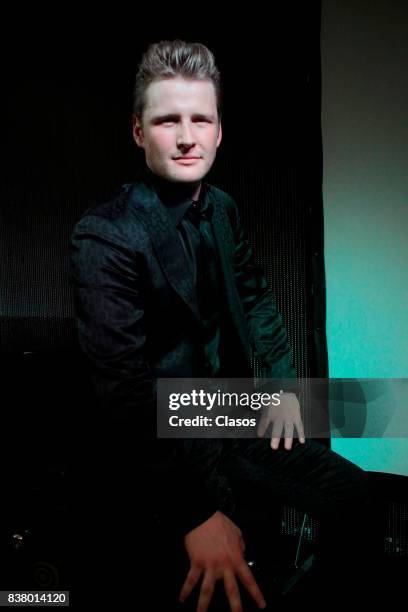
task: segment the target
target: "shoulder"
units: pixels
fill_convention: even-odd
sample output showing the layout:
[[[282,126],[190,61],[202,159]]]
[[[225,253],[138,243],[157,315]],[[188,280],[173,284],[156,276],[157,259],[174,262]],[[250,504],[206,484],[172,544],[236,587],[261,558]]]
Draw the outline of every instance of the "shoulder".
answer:
[[[219,188],[212,184],[205,182],[205,186],[210,198],[218,203],[223,204],[228,207],[234,204],[234,201],[231,195]]]
[[[235,200],[231,195],[219,188],[211,184],[206,183],[206,187],[208,191],[210,200],[220,209],[223,210],[227,214],[230,221],[234,227],[239,221],[239,210],[237,204]]]
[[[100,225],[103,226],[111,224],[119,224],[125,219],[129,205],[129,196],[133,188],[133,184],[124,184],[116,190],[108,200],[95,203],[84,211],[79,220],[78,223],[83,225],[87,224],[96,226]]]
[[[84,235],[91,236],[95,236],[117,242],[122,242],[128,245],[130,240],[138,234],[144,233],[144,228],[138,221],[134,213],[135,205],[134,200],[138,185],[137,183],[127,183],[118,188],[108,200],[97,203],[86,209],[76,224],[71,236],[71,241]]]

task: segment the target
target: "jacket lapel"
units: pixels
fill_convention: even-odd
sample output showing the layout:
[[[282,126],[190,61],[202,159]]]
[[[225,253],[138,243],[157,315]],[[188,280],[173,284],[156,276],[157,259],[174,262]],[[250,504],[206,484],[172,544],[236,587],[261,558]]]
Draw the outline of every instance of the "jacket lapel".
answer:
[[[142,222],[148,232],[161,267],[170,284],[193,313],[197,320],[201,322],[193,281],[193,277],[188,260],[183,248],[176,229],[171,222],[170,216],[166,208],[161,202],[154,190],[145,183],[141,182],[136,184],[132,190],[131,197],[134,208],[134,212]]]
[[[135,184],[131,193],[131,197],[134,212],[144,225],[151,239],[161,267],[170,284],[190,309],[200,325],[202,324],[198,306],[192,272],[177,232],[171,221],[169,213],[158,197],[155,191],[145,182],[140,182]],[[235,281],[233,265],[233,260],[235,249],[234,239],[230,223],[222,202],[218,201],[208,184],[205,195],[213,206],[213,212],[212,225],[216,246],[218,252],[223,283],[227,302],[227,308],[246,355],[248,355],[250,346],[246,323]]]

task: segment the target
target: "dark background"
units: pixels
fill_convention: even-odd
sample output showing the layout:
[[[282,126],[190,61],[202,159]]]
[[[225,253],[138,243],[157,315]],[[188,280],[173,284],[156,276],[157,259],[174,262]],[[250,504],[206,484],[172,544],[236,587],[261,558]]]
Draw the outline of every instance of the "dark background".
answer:
[[[257,257],[273,289],[289,335],[299,376],[325,376],[327,372],[325,317],[321,180],[322,164],[320,118],[320,3],[310,3],[304,8],[275,4],[267,14],[249,15],[234,9],[221,22],[216,8],[207,5],[184,8],[176,5],[149,13],[113,11],[101,16],[100,8],[91,17],[61,6],[44,14],[23,12],[3,19],[1,50],[2,82],[2,152],[0,250],[0,353],[3,378],[2,429],[6,439],[2,449],[2,474],[12,493],[6,506],[3,536],[7,553],[4,584],[68,585],[70,579],[67,565],[70,516],[68,479],[75,457],[75,447],[89,404],[83,365],[76,343],[72,298],[68,280],[68,239],[82,211],[111,195],[120,184],[131,181],[143,157],[131,138],[132,89],[137,63],[149,42],[177,38],[205,43],[214,53],[224,81],[224,135],[217,159],[207,179],[236,198]],[[16,545],[15,534],[22,536],[21,545]]]

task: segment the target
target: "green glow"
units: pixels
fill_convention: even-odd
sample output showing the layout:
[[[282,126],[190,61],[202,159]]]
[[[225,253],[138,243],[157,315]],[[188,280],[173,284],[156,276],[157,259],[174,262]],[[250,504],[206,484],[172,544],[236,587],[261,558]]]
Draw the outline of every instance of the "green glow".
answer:
[[[357,2],[352,4],[326,0],[323,4],[322,27],[322,120],[324,175],[325,255],[327,298],[327,335],[329,355],[329,373],[330,377],[381,378],[408,377],[408,173],[406,168],[408,135],[406,66],[407,40],[403,33],[406,14],[404,4],[390,6],[383,2],[379,11]],[[332,440],[332,448],[364,468],[408,475],[408,439],[338,439]]]

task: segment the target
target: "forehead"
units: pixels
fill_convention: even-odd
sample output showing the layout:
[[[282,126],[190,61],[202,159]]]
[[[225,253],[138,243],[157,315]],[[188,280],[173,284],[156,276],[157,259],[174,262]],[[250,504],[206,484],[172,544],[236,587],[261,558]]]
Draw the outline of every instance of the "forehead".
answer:
[[[151,83],[146,91],[146,104],[145,111],[150,115],[159,111],[172,112],[207,112],[212,113],[216,112],[216,98],[215,89],[213,83],[207,80],[187,79],[180,77],[157,80]]]

